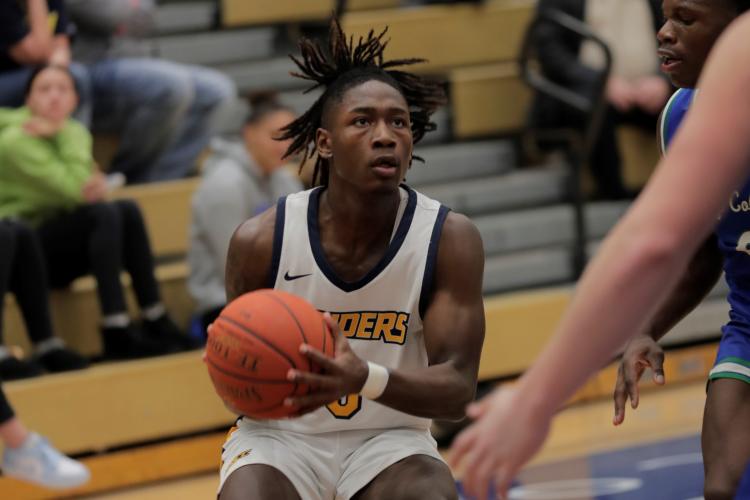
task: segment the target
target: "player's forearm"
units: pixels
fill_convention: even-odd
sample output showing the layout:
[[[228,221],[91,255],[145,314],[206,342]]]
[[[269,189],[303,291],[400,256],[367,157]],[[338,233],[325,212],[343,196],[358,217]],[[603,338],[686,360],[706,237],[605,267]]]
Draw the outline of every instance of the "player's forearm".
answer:
[[[384,393],[376,401],[399,411],[424,418],[435,418],[447,420],[461,420],[465,415],[465,406],[474,399],[476,384],[476,377],[468,377],[456,369],[452,362],[448,362],[416,370],[394,370],[390,372],[389,380]]]
[[[43,39],[50,43],[52,38],[51,31],[48,20],[49,11],[45,0],[27,0],[27,11],[29,28],[32,36],[39,39]]]
[[[675,325],[700,304],[716,283],[721,274],[722,266],[722,257],[714,235],[711,235],[699,249],[693,257],[686,271],[667,300],[657,312],[646,333],[654,340],[658,340],[668,333]]]

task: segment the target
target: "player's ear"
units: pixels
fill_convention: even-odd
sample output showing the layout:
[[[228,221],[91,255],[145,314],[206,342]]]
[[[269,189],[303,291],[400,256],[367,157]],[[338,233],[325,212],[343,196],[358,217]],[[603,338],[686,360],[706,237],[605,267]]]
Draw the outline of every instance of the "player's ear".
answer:
[[[319,156],[326,159],[330,159],[332,156],[331,142],[330,133],[326,129],[322,128],[318,128],[316,132],[316,149]]]

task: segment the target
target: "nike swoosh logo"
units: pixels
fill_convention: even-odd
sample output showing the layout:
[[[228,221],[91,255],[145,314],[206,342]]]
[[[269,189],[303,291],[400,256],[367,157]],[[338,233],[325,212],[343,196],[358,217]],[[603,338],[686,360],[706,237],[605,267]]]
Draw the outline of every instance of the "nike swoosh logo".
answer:
[[[287,281],[291,281],[306,277],[311,275],[312,273],[305,274],[299,275],[290,275],[288,271],[284,274],[284,279]]]

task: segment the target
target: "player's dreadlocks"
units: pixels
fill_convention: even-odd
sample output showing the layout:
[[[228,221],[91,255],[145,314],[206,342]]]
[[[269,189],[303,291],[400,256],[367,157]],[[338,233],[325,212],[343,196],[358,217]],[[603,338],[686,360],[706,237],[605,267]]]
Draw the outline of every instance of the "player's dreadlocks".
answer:
[[[388,42],[384,38],[387,28],[377,35],[371,30],[366,38],[360,37],[356,45],[352,36],[348,41],[337,20],[333,19],[330,25],[328,47],[324,47],[317,41],[302,39],[299,44],[302,59],[290,56],[301,71],[292,75],[314,82],[313,86],[307,89],[306,93],[322,86],[326,89],[308,111],[282,129],[283,133],[279,140],[293,139],[284,157],[301,154],[303,163],[315,153],[316,130],[322,126],[322,119],[330,104],[339,101],[347,90],[370,80],[378,80],[390,85],[402,93],[409,107],[414,144],[423,138],[426,132],[434,130],[436,126],[430,119],[430,115],[445,102],[445,92],[440,84],[409,73],[391,68],[424,62],[424,59],[405,59],[384,61],[383,54]],[[328,160],[318,156],[315,165],[312,182],[327,185],[329,167]]]

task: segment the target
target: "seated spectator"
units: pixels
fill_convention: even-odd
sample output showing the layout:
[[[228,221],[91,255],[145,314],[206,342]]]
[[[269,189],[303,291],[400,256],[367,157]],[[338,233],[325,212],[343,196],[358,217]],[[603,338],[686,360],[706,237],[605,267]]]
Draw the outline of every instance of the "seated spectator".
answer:
[[[85,368],[89,365],[85,358],[66,348],[62,340],[54,336],[49,308],[47,278],[45,273],[43,255],[37,238],[33,230],[22,222],[8,219],[0,219],[0,380],[12,380],[41,375],[43,371],[58,372]],[[24,319],[30,339],[34,346],[33,359],[28,361],[16,359],[6,347],[2,346],[2,310],[6,291],[12,291]]]
[[[262,212],[274,204],[279,197],[301,190],[303,185],[292,170],[286,167],[283,157],[290,142],[274,140],[281,128],[295,119],[295,115],[272,97],[260,96],[251,103],[251,111],[242,130],[243,143],[237,143],[216,139],[212,143],[212,152],[205,164],[202,182],[192,200],[193,217],[189,258],[191,272],[188,283],[190,293],[196,301],[203,336],[207,327],[218,315],[226,303],[224,274],[229,243],[234,230],[244,221]]]
[[[71,75],[65,67],[45,66],[33,73],[27,88],[26,106],[17,110],[7,110],[0,117],[0,218],[17,217],[35,225],[45,257],[50,283],[53,287],[65,287],[75,278],[90,273],[95,276],[102,315],[102,331],[105,357],[115,359],[155,355],[188,347],[188,337],[180,333],[167,314],[159,296],[150,245],[141,213],[136,204],[128,200],[106,201],[107,187],[104,175],[95,171],[91,151],[92,137],[83,126],[69,117],[76,104],[76,93]],[[143,317],[142,331],[135,328],[128,314],[120,274],[123,269],[129,272]]]
[[[49,488],[59,489],[77,487],[89,481],[90,473],[85,465],[62,454],[51,445],[44,437],[29,431],[15,414],[0,386],[0,439],[4,446],[2,469],[4,475]]]
[[[630,196],[621,176],[621,160],[615,129],[622,124],[632,124],[651,132],[655,132],[658,116],[672,90],[667,78],[660,74],[656,48],[656,36],[661,24],[661,0],[540,0],[538,10],[557,9],[583,21],[609,45],[613,59],[612,71],[606,86],[607,108],[603,117],[600,133],[588,160],[599,198],[616,199]],[[547,77],[579,94],[593,96],[598,73],[603,63],[602,52],[590,42],[583,43],[579,36],[562,27],[546,24],[539,31],[536,48],[543,70]],[[585,117],[554,98],[538,93],[533,104],[531,122],[537,129],[566,127],[583,128]]]
[[[88,72],[84,66],[71,62],[69,35],[71,28],[62,0],[0,0],[0,107],[18,107],[24,104],[24,89],[34,68],[39,65],[52,64],[68,67],[75,78],[79,94],[79,103],[75,118],[88,126],[91,118],[91,104]]]
[[[119,148],[108,170],[125,174],[129,184],[182,178],[194,171],[197,157],[208,144],[221,111],[235,101],[236,91],[233,83],[227,76],[213,69],[149,58],[150,46],[143,38],[154,24],[155,6],[152,0],[67,0],[71,17],[78,27],[77,37],[73,49],[77,59],[86,63],[90,74],[94,105],[92,130],[96,133],[110,133],[119,136]]]

